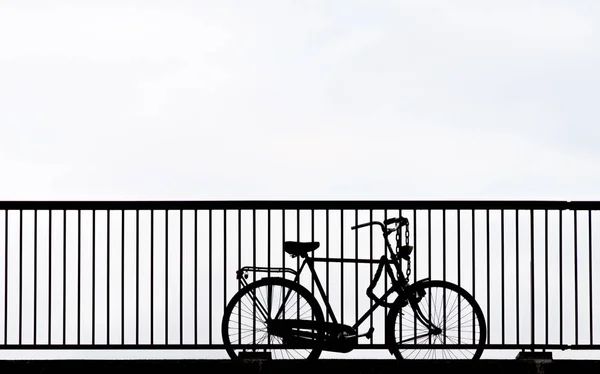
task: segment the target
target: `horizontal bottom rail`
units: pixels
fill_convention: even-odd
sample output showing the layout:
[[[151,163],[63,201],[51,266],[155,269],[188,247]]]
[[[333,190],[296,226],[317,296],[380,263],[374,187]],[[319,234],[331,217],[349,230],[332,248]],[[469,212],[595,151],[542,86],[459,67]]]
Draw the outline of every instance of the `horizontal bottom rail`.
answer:
[[[0,346],[0,350],[221,350],[226,348],[223,344],[6,344]],[[489,344],[484,347],[484,350],[600,350],[600,345],[588,345],[580,344],[576,345],[546,344]],[[472,345],[465,344],[461,345],[419,344],[415,347],[426,349],[462,348],[465,349],[472,348]],[[234,345],[233,348],[240,349],[256,349],[281,348],[281,345],[268,345]],[[358,344],[354,349],[363,349],[367,350],[372,349],[387,349],[387,344],[367,344]],[[403,348],[414,348],[416,345],[404,345]]]

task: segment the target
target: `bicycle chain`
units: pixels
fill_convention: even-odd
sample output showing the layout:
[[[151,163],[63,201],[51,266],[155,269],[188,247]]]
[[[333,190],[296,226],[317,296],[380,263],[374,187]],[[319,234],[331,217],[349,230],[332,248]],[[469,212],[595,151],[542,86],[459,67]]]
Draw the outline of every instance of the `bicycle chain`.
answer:
[[[400,246],[401,240],[400,233],[400,229],[399,227],[397,231],[396,229],[396,253],[398,254],[400,251]],[[411,272],[411,261],[410,257],[408,257],[407,262],[406,276],[406,280],[408,283]],[[408,246],[409,244],[410,233],[409,228],[409,223],[407,223],[405,229],[405,245]]]

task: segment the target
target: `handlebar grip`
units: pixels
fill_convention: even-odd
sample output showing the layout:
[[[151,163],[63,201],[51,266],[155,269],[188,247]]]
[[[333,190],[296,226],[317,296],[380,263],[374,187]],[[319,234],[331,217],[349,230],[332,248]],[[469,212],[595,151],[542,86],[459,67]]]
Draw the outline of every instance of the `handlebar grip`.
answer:
[[[404,217],[398,217],[396,218],[390,218],[383,221],[384,225],[386,225],[386,226],[391,224],[398,223],[402,226],[404,226],[408,224],[408,219]]]

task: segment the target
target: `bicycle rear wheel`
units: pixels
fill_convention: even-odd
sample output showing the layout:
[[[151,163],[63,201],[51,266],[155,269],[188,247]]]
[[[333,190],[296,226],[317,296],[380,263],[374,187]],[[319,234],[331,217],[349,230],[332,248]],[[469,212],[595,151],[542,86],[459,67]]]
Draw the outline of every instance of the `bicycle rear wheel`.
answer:
[[[478,359],[482,354],[486,340],[487,332],[484,316],[480,307],[474,298],[465,290],[457,285],[446,281],[436,280],[416,283],[408,287],[404,297],[400,296],[386,317],[386,343],[391,353],[398,359]]]
[[[226,351],[231,359],[238,359],[245,354],[267,353],[274,359],[317,359],[322,351],[319,347],[323,337],[322,331],[315,331],[314,327],[323,323],[323,313],[316,299],[307,289],[295,282],[282,278],[264,278],[246,286],[236,293],[225,308],[222,324],[222,336]],[[305,339],[282,338],[289,335],[292,330],[296,335],[313,336]],[[303,344],[298,344],[298,340],[302,340]],[[276,325],[280,331],[285,331],[278,333]]]

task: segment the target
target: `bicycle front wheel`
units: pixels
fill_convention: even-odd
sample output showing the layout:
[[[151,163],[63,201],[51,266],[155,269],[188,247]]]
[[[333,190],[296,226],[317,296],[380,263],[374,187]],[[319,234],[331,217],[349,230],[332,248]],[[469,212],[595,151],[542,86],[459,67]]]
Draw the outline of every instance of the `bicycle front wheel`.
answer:
[[[390,351],[398,359],[478,359],[482,354],[486,340],[487,332],[484,316],[480,307],[472,295],[458,285],[445,281],[436,280],[416,283],[407,288],[405,294],[398,299],[390,310],[386,319],[386,343]]]
[[[323,333],[313,329],[323,323],[323,313],[316,299],[307,289],[295,282],[282,278],[263,278],[244,287],[233,297],[225,308],[222,324],[222,336],[226,351],[231,359],[238,359],[247,354],[251,356],[256,353],[269,353],[272,359],[317,359],[321,353],[320,345]],[[298,343],[302,334],[313,337],[303,339],[304,345]],[[279,332],[273,327],[279,323]],[[289,330],[285,330],[286,326],[292,326]],[[292,336],[292,332],[297,334]],[[285,333],[280,332],[284,329]]]

